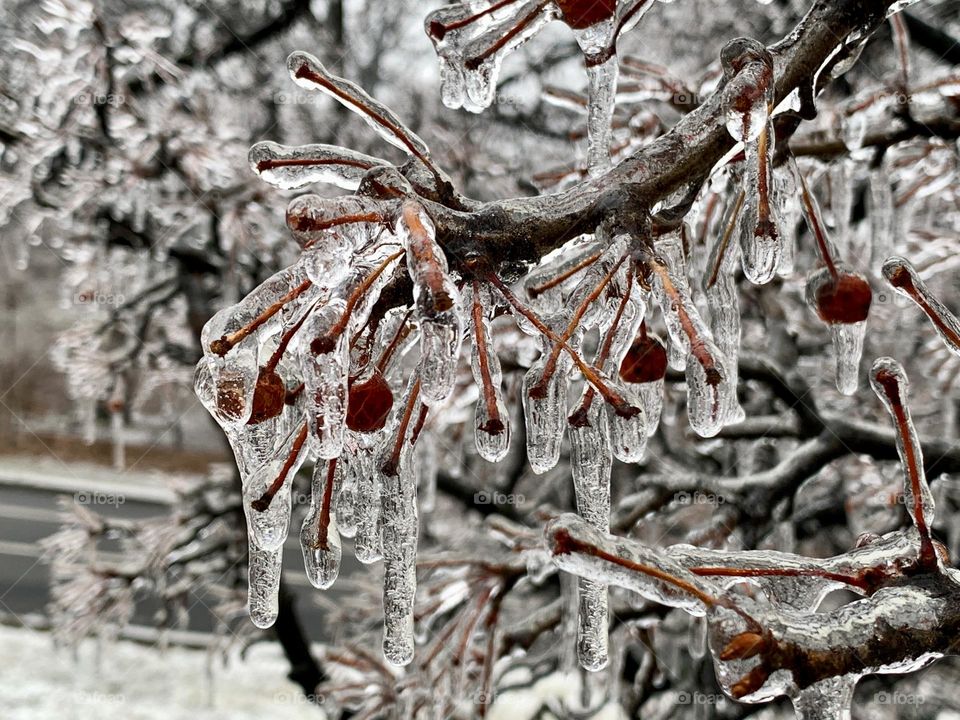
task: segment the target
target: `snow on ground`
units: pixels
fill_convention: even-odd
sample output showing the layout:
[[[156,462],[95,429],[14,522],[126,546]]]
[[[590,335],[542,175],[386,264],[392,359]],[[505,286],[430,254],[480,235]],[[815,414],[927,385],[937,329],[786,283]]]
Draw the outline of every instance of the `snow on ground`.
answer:
[[[171,647],[164,650],[128,641],[101,643],[86,640],[77,651],[55,648],[49,634],[22,628],[0,627],[0,700],[3,720],[263,720],[277,716],[287,720],[324,720],[323,712],[303,698],[297,686],[286,679],[287,665],[276,643],[264,643],[251,647],[244,657],[233,656],[225,663],[210,660],[207,651]]]

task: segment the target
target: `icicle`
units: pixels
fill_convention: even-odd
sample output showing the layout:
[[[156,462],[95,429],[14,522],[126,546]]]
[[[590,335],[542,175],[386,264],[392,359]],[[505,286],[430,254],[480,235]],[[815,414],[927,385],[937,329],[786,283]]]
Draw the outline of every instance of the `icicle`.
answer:
[[[417,501],[417,477],[412,455],[426,409],[419,399],[420,382],[414,373],[402,405],[405,409],[398,426],[396,442],[402,443],[400,458],[387,458],[380,469],[381,491],[381,538],[384,567],[383,591],[384,619],[383,652],[388,661],[397,666],[407,665],[414,657],[414,602],[416,591],[416,558],[419,528]]]
[[[612,134],[612,120],[615,102],[618,70],[618,59],[613,55],[600,63],[595,64],[588,62],[587,67],[589,100],[588,105],[588,146],[587,163],[590,175],[594,177],[601,175],[608,170],[611,164],[610,149]]]
[[[806,220],[815,237],[820,255],[826,267],[812,273],[807,279],[806,294],[807,302],[831,329],[837,366],[836,381],[838,390],[845,394],[853,394],[857,388],[859,363],[862,351],[868,313],[872,300],[872,292],[869,284],[864,277],[847,269],[835,261],[837,251],[827,236],[816,200],[807,187],[802,175],[797,171]]]
[[[422,431],[417,443],[415,468],[418,493],[418,504],[421,511],[428,514],[435,508],[437,491],[437,482],[439,470],[437,442],[433,432]]]
[[[261,467],[254,472],[243,488],[243,504],[250,538],[261,548],[271,550],[282,547],[287,536],[291,517],[291,493],[293,478],[306,457],[306,425],[290,433],[279,448],[279,452]]]
[[[475,413],[475,434],[477,450],[481,457],[491,462],[496,462],[502,459],[509,449],[511,431],[509,412],[503,397],[501,365],[493,344],[493,335],[491,331],[491,320],[496,307],[490,285],[474,282],[470,300],[473,334],[472,369],[475,381],[480,391]]]
[[[542,355],[526,373],[523,380],[521,394],[524,411],[528,462],[535,473],[542,474],[554,467],[559,462],[565,425],[565,408],[571,361],[566,353],[561,353],[557,358],[555,370],[546,383],[540,383],[553,345],[549,339],[541,335]],[[564,316],[557,316],[546,321],[555,327],[567,325]]]
[[[570,463],[579,514],[601,532],[609,529],[611,453],[610,437],[602,401],[596,398],[585,408],[581,408],[568,419],[571,445]],[[579,618],[577,638],[578,653],[581,666],[590,671],[598,671],[608,664],[608,604],[606,585],[582,579],[579,584]]]
[[[688,413],[691,428],[703,437],[712,437],[720,431],[726,418],[726,411],[729,405],[728,394],[737,391],[730,383],[730,377],[725,367],[725,361],[691,299],[687,281],[678,268],[663,265],[658,261],[654,261],[655,279],[654,286],[672,343],[687,354],[685,365],[687,385]]]
[[[894,253],[895,243],[894,230],[896,225],[894,196],[891,181],[886,167],[882,162],[880,166],[870,174],[869,213],[869,219],[871,223],[872,263],[875,267]]]
[[[843,158],[833,162],[829,167],[831,213],[833,217],[834,233],[841,248],[848,248],[851,215],[853,203],[854,181],[852,163],[849,159]]]
[[[433,169],[433,164],[429,157],[429,149],[422,139],[406,127],[393,112],[370,96],[363,90],[353,83],[333,75],[313,56],[307,53],[296,51],[289,56],[287,62],[288,68],[295,83],[302,87],[320,91],[331,96],[346,107],[357,114],[381,137],[389,143],[418,159],[427,167]]]
[[[711,328],[718,347],[727,363],[726,368],[729,375],[731,387],[736,388],[738,381],[738,368],[741,334],[741,322],[738,291],[735,280],[737,246],[730,244],[730,236],[738,223],[738,218],[743,206],[745,194],[741,193],[726,209],[721,225],[722,233],[711,252],[709,262],[710,273],[705,280],[705,291],[710,312]],[[731,423],[741,422],[745,415],[735,391],[727,395],[726,422]]]
[[[689,292],[685,258],[680,230],[663,234],[656,242],[656,249],[665,262],[676,287]],[[670,321],[664,313],[668,326],[668,334],[669,342],[667,346],[669,364],[671,368],[681,372],[685,370],[689,344],[689,340],[682,332],[680,326],[675,324],[679,334],[675,335],[671,330]],[[662,308],[662,298],[658,296]],[[667,301],[672,304],[672,300]]]
[[[433,42],[440,61],[441,73],[441,95],[443,103],[450,108],[462,107],[470,112],[480,112],[493,102],[500,66],[505,56],[532,36],[556,15],[552,9],[545,9],[541,0],[530,0],[522,3],[498,3],[477,12],[475,3],[461,3],[444,7],[430,14],[425,21],[426,32]]]
[[[358,514],[357,499],[358,482],[357,471],[360,464],[355,462],[352,451],[347,448],[348,444],[345,440],[345,453],[338,458],[338,471],[342,479],[336,509],[336,523],[341,535],[348,538],[354,538],[357,533],[357,518]],[[352,439],[349,443],[349,448],[355,448],[355,443]]]
[[[797,232],[801,210],[798,194],[797,179],[795,173],[795,166],[791,163],[785,162],[772,168],[772,202],[781,244],[781,253],[777,273],[782,276],[789,276],[794,272],[796,252]]]
[[[310,507],[304,519],[300,535],[300,540],[307,578],[314,587],[324,589],[331,586],[339,574],[342,552],[341,542],[336,519],[340,486],[344,472],[336,458],[325,462],[317,462],[314,468],[311,490],[311,500]]]
[[[448,399],[455,386],[459,353],[462,339],[462,311],[460,294],[449,274],[446,258],[436,241],[433,223],[417,202],[404,203],[402,217],[397,222],[396,233],[407,249],[407,268],[414,285],[414,296],[420,323],[421,343],[421,382],[424,401],[428,404],[440,404]]]
[[[745,143],[745,166],[744,180],[745,200],[741,215],[741,224],[739,234],[742,265],[745,276],[754,284],[764,284],[772,280],[781,264],[783,252],[783,241],[773,210],[772,175],[774,130],[772,120],[767,117],[762,130],[756,139]]]
[[[279,609],[278,597],[282,566],[282,546],[272,550],[266,550],[260,547],[251,539],[248,554],[248,612],[254,625],[262,629],[272,627],[277,617]]]
[[[723,363],[722,355],[713,340],[705,339],[688,357],[686,374],[687,396],[687,409],[690,426],[700,437],[713,437],[721,430],[727,417],[727,411],[730,406],[729,394],[736,389],[729,386],[730,378]]]
[[[960,320],[936,296],[931,293],[914,268],[905,258],[895,256],[887,259],[882,268],[883,275],[898,293],[910,299],[925,313],[946,346],[952,353],[960,357]]]
[[[836,386],[841,393],[849,395],[855,393],[858,386],[859,367],[866,330],[866,317],[872,296],[866,279],[847,270],[835,277],[828,268],[823,268],[811,275],[807,283],[807,302],[830,327],[836,363]]]
[[[633,463],[641,461],[646,449],[646,440],[652,433],[650,425],[656,426],[659,415],[659,407],[650,407],[639,386],[624,382],[622,386],[626,400],[633,406],[639,408],[640,412],[629,418],[619,415],[611,408],[608,413],[612,450],[614,457],[626,463]],[[634,344],[634,339],[643,321],[646,305],[640,294],[640,287],[632,281],[632,272],[626,277],[630,284],[623,292],[629,293],[628,297],[622,300],[622,307],[610,322],[616,322],[615,327],[608,326],[604,331],[601,346],[609,341],[609,350],[601,368],[607,375],[624,381],[624,363]],[[652,410],[657,412],[652,420],[648,413]]]
[[[721,62],[727,82],[724,92],[727,104],[727,129],[733,139],[744,144],[745,159],[744,186],[745,199],[741,213],[740,246],[744,273],[751,282],[758,284],[769,282],[774,276],[782,254],[782,243],[771,207],[771,170],[773,157],[774,135],[771,118],[774,96],[773,57],[761,44],[752,40],[742,38],[729,42],[722,50]]]
[[[338,324],[346,311],[347,303],[341,298],[332,298],[329,303],[318,308],[309,316],[298,334],[298,361],[304,384],[310,445],[320,458],[327,459],[337,457],[342,449],[347,407],[349,350],[347,333],[338,330]]]
[[[369,446],[361,444],[357,453],[351,460],[356,466],[357,489],[356,493],[357,527],[354,544],[356,559],[362,563],[367,564],[375,562],[382,557],[380,528],[381,516],[381,475],[377,466],[374,448],[378,447],[380,443],[371,439]]]
[[[704,618],[692,616],[689,619],[689,638],[687,647],[690,657],[694,659],[700,659],[704,657],[707,651],[707,623]]]
[[[387,163],[383,160],[347,149],[325,144],[314,144],[291,147],[264,140],[252,146],[248,155],[248,161],[251,167],[264,181],[283,189],[296,189],[312,183],[322,183],[331,184],[351,191],[357,189],[364,174],[370,169]]]

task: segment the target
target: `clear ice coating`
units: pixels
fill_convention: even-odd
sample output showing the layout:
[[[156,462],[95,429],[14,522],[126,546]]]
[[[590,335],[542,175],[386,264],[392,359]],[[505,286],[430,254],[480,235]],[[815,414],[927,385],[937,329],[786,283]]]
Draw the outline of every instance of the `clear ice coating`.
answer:
[[[712,598],[715,588],[707,581],[695,575],[678,563],[663,554],[634,541],[605,534],[577,515],[565,514],[547,524],[544,533],[554,563],[562,570],[596,582],[619,586],[635,592],[654,602],[682,609],[695,616],[703,616],[707,609],[704,600]]]
[[[300,539],[308,581],[316,588],[323,589],[330,587],[338,576],[341,563],[342,549],[337,520],[337,513],[342,481],[344,473],[339,461],[335,459],[324,462],[317,462],[314,468],[311,490],[311,503],[302,525]]]
[[[457,377],[457,367],[463,332],[463,318],[462,299],[454,281],[449,272],[446,259],[436,240],[433,222],[418,203],[410,202],[404,204],[401,217],[397,223],[396,234],[406,248],[407,268],[414,285],[414,296],[420,328],[421,368],[421,390],[426,404],[439,404],[445,402],[453,392]]]
[[[348,275],[355,251],[380,238],[389,215],[389,207],[380,201],[363,197],[323,198],[316,195],[305,195],[294,199],[289,205],[287,211],[287,223],[293,237],[303,250],[300,262],[308,278],[318,287],[333,288],[340,284]]]
[[[355,556],[360,563],[368,564],[378,561],[382,556],[381,533],[380,535],[382,478],[378,465],[375,445],[361,444],[358,448],[356,454],[350,458],[350,464],[355,467],[354,475],[357,479],[356,484],[356,532],[354,540]]]
[[[830,327],[836,363],[836,387],[843,395],[854,395],[859,385],[859,366],[863,351],[864,340],[866,332],[866,321],[855,323],[834,323]]]
[[[288,58],[287,63],[290,74],[296,84],[307,89],[318,90],[330,96],[352,111],[356,113],[384,140],[419,160],[425,165],[432,167],[429,157],[429,149],[422,139],[406,127],[400,119],[388,108],[370,96],[362,89],[354,83],[329,73],[316,57],[304,52],[294,51]]]
[[[774,133],[772,120],[767,118],[757,139],[744,143],[745,165],[744,179],[745,201],[740,215],[741,221],[739,233],[742,266],[745,275],[753,284],[764,284],[772,280],[781,266],[783,253],[783,240],[774,208],[775,200],[772,188],[773,143]]]
[[[587,165],[591,176],[601,175],[610,168],[610,149],[612,134],[612,121],[616,95],[617,79],[619,64],[615,54],[602,62],[587,65],[588,87],[588,142]]]
[[[782,162],[771,169],[771,194],[773,211],[776,218],[776,226],[780,235],[781,247],[780,261],[777,270],[778,274],[788,276],[794,272],[795,264],[798,222],[802,211],[798,194],[798,185],[795,164],[788,162]]]
[[[667,267],[655,261],[656,269],[653,287],[661,308],[672,345],[685,354],[689,422],[692,429],[703,437],[712,437],[722,429],[730,403],[729,394],[736,392],[725,366],[725,360],[692,300],[688,281],[679,262]],[[679,231],[670,235],[661,236],[657,245],[658,250],[679,243]]]
[[[893,254],[895,242],[895,229],[896,225],[894,193],[889,173],[885,163],[881,162],[880,166],[871,173],[869,179],[869,214],[868,218],[871,224],[871,264],[875,266],[881,263]]]
[[[312,144],[300,146],[285,146],[269,141],[263,141],[252,146],[249,152],[248,159],[251,169],[265,181],[281,189],[297,189],[313,183],[331,184],[347,190],[356,190],[363,176],[370,168],[388,164],[380,159],[340,147],[322,144]]]
[[[930,528],[934,515],[934,499],[925,476],[922,449],[912,419],[908,404],[909,382],[902,366],[892,358],[882,357],[875,361],[871,370],[870,382],[874,391],[883,403],[895,424],[898,450],[904,474],[904,502],[917,530],[929,542]]]
[[[503,394],[501,364],[493,344],[493,335],[491,331],[491,321],[496,308],[493,292],[488,284],[475,282],[465,304],[470,308],[474,342],[472,351],[471,366],[474,378],[480,392],[475,411],[475,440],[478,454],[489,462],[497,462],[505,456],[509,449],[511,430],[510,416]]]
[[[812,272],[807,281],[806,293],[808,305],[829,325],[835,358],[837,388],[842,394],[851,395],[856,392],[859,382],[859,368],[866,331],[866,317],[871,297],[869,285],[862,276],[841,268],[833,270],[828,266]]]
[[[348,334],[337,329],[346,311],[347,305],[345,300],[337,298],[313,311],[307,319],[298,335],[298,358],[303,380],[310,445],[319,458],[326,459],[335,458],[341,454],[347,409],[349,356]]]
[[[871,673],[899,673],[917,670],[942,655],[942,648],[926,648],[922,642],[906,642],[910,649],[896,659],[867,660],[864,653],[877,642],[877,628],[883,626],[886,638],[899,639],[916,632],[923,639],[941,620],[950,600],[937,585],[902,585],[902,562],[911,560],[917,548],[917,531],[896,531],[843,554],[822,560],[779,552],[714,550],[684,544],[654,550],[636,541],[603,533],[580,517],[568,514],[551,521],[545,529],[546,546],[556,566],[589,581],[619,585],[655,602],[682,609],[695,617],[705,616],[709,646],[717,677],[726,694],[746,703],[766,702],[784,694],[792,699],[798,718],[848,717],[852,690],[859,678]],[[795,662],[781,666],[777,646],[803,657],[833,657],[837,670],[828,665],[821,677],[797,678],[790,671]],[[831,590],[845,587],[866,597],[832,611],[820,611],[819,604]],[[764,590],[762,595],[733,590],[747,581]],[[882,360],[875,371],[897,371],[890,360]]]
[[[544,11],[546,5],[538,0],[523,2],[495,2],[488,5],[472,2],[455,3],[441,8],[428,15],[425,21],[425,30],[433,43],[440,62],[442,102],[449,108],[463,108],[472,112],[480,112],[491,105],[495,96],[499,71],[504,57],[536,33],[557,14],[551,9]]]
[[[736,388],[738,383],[741,322],[739,295],[735,280],[737,247],[730,242],[730,236],[738,223],[739,215],[743,207],[745,192],[741,191],[726,208],[721,225],[721,234],[711,252],[708,264],[708,272],[704,281],[704,289],[709,309],[711,329],[718,348],[726,361],[726,367],[731,388]],[[726,422],[731,423],[741,422],[745,415],[735,391],[727,394]]]
[[[282,547],[271,550],[262,549],[251,540],[249,545],[248,560],[248,613],[253,623],[260,628],[270,628],[277,618],[279,608],[278,597],[282,564]]]
[[[496,275],[475,281],[451,273],[429,214],[438,206],[360,196],[333,198],[308,195],[293,200],[286,222],[302,251],[300,260],[212,319],[203,332],[204,356],[195,374],[197,394],[224,429],[237,457],[249,530],[250,615],[259,627],[276,619],[282,546],[289,527],[292,478],[308,455],[316,460],[301,544],[308,577],[315,587],[328,588],[340,571],[341,536],[352,537],[361,563],[384,559],[384,653],[391,663],[404,666],[412,660],[419,511],[432,507],[446,427],[424,428],[427,411],[444,403],[459,422],[473,423],[478,455],[490,461],[502,460],[510,446],[510,420],[492,328],[498,308]],[[826,593],[840,586],[867,595],[898,573],[898,558],[914,548],[934,515],[920,450],[906,404],[906,377],[891,360],[878,361],[871,380],[897,425],[909,509],[919,532],[894,532],[857,551],[820,561],[771,551],[735,553],[680,546],[656,550],[609,535],[611,458],[638,463],[660,417],[666,364],[658,377],[637,383],[624,376],[623,361],[641,336],[648,346],[664,347],[643,325],[648,288],[658,301],[667,328],[671,366],[685,371],[690,426],[703,438],[744,417],[736,396],[741,327],[734,264],[758,285],[793,270],[799,209],[797,166],[791,161],[773,168],[772,66],[764,48],[739,40],[723,51],[728,130],[744,149],[737,177],[742,185],[723,225],[732,229],[712,260],[713,279],[690,290],[704,260],[695,233],[669,232],[658,238],[651,263],[640,249],[644,236],[608,238],[606,228],[572,241],[526,276],[522,287],[531,312],[514,310],[519,328],[539,340],[543,354],[530,365],[530,342],[515,350],[498,338],[507,368],[526,368],[522,393],[529,464],[539,474],[557,465],[569,431],[570,466],[580,518],[565,516],[547,526],[547,537],[557,566],[578,575],[577,650],[582,667],[596,671],[608,663],[608,585],[620,585],[710,620],[697,623],[693,653],[702,652],[700,626],[707,624],[714,644],[722,628],[746,619],[728,605],[735,584],[751,585],[788,619],[778,626],[769,614],[755,614],[776,632],[833,651],[825,635],[850,631],[857,642],[869,640],[869,623],[854,627],[852,610],[810,620]],[[441,7],[427,22],[441,60],[444,103],[476,111],[492,102],[502,57],[556,16],[568,23],[587,61],[588,171],[594,178],[610,167],[611,124],[617,82],[616,35],[638,21],[651,0],[469,2]],[[250,149],[249,164],[265,181],[287,190],[319,182],[384,197],[413,197],[415,162],[400,170],[375,157],[324,145],[286,147],[265,141]],[[867,281],[840,266],[815,210],[807,206],[826,268],[810,280],[810,302],[833,333],[840,390],[855,391],[865,322],[845,315]],[[427,146],[391,112],[352,83],[330,74],[313,56],[294,52],[289,69],[298,85],[321,90],[361,116],[382,137],[434,172]],[[800,689],[777,677],[763,679],[749,700],[788,692],[802,717],[841,716],[848,704],[853,680],[828,680]],[[953,352],[958,353],[958,320],[926,288],[906,261],[893,257],[883,268],[888,280],[923,309]],[[884,166],[872,177],[870,203],[875,258],[893,239],[893,182]],[[403,255],[413,285],[414,307],[385,318],[370,312]],[[380,377],[390,396],[379,425],[349,421],[362,379]],[[831,211],[836,238],[844,239],[851,215],[849,165],[833,165]],[[930,597],[896,587],[883,595],[871,621],[885,622]],[[480,399],[454,397],[464,326],[473,334],[471,368]],[[728,692],[738,696],[744,667],[718,659],[718,674]],[[419,340],[419,363],[400,405],[391,403],[415,357],[406,350]],[[629,414],[610,397],[617,395],[642,412]],[[709,327],[696,307],[704,297],[709,307]],[[573,376],[580,400],[567,406]],[[625,129],[638,133],[640,115]]]
[[[898,293],[910,299],[923,311],[948,349],[960,358],[960,321],[939,298],[932,293],[908,260],[898,256],[887,258],[882,267],[882,274]]]
[[[302,426],[291,431],[279,447],[279,451],[247,479],[243,478],[243,492],[244,506],[250,539],[260,547],[270,550],[281,548],[288,534],[291,515],[291,494],[293,477],[306,458],[305,428]]]
[[[644,393],[644,387],[658,383],[631,383],[620,376],[619,388],[629,404],[640,411],[631,417],[624,417],[611,408],[607,408],[612,453],[618,460],[628,463],[640,462],[645,454],[647,439],[655,430],[660,412],[660,398],[649,398]],[[631,271],[622,279],[626,287],[617,290],[622,296],[615,312],[608,322],[602,324],[601,348],[607,350],[600,366],[608,377],[616,378],[627,354],[631,348],[645,315],[646,301],[641,295],[641,288],[633,280]]]
[[[568,419],[570,438],[570,464],[579,515],[598,530],[609,530],[611,457],[610,434],[602,400],[596,398]],[[577,644],[580,665],[588,670],[597,671],[606,666],[608,661],[608,601],[606,585],[582,578],[578,585],[579,601]],[[587,387],[584,393],[590,393],[591,388]]]
[[[378,469],[381,483],[381,542],[384,567],[383,590],[384,625],[383,646],[384,655],[390,663],[400,666],[410,663],[414,653],[414,601],[416,593],[416,562],[419,527],[417,500],[417,475],[412,456],[419,430],[417,420],[426,409],[418,397],[421,384],[413,375],[402,404],[411,411],[400,419],[398,433],[404,440],[402,452],[398,462],[384,461]]]
[[[557,355],[554,369],[544,383],[544,377],[553,344],[546,336],[540,336],[542,354],[524,375],[521,392],[525,423],[527,456],[531,468],[535,473],[542,474],[555,467],[560,458],[566,422],[565,415],[569,378],[572,362],[566,352]],[[566,314],[545,318],[546,323],[555,327],[566,327]]]

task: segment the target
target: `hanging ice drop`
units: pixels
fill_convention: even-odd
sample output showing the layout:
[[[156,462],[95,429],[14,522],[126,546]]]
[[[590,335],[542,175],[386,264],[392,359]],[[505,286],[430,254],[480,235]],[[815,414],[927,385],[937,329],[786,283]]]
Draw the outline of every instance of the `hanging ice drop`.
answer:
[[[317,463],[314,468],[311,490],[311,500],[310,507],[304,519],[300,535],[300,540],[307,577],[313,586],[320,589],[328,588],[333,584],[339,574],[342,552],[341,543],[337,523],[338,496],[343,472],[337,459]]]

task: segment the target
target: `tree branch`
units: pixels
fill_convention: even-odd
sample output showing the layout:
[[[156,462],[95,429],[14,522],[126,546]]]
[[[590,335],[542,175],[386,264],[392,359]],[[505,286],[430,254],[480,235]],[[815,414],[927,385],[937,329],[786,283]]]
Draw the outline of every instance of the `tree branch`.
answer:
[[[424,203],[437,228],[437,238],[453,261],[475,255],[478,247],[502,269],[518,263],[533,262],[577,235],[592,232],[607,219],[626,229],[638,226],[647,207],[681,189],[701,184],[718,161],[733,147],[734,142],[726,129],[726,102],[721,88],[696,109],[688,114],[671,130],[599,178],[578,184],[567,191],[539,197],[504,200],[482,204],[463,212],[426,199]],[[776,103],[800,87],[809,89],[821,66],[836,58],[837,45],[854,31],[871,32],[882,22],[891,0],[818,0],[797,27],[783,40],[770,48],[776,64]]]

